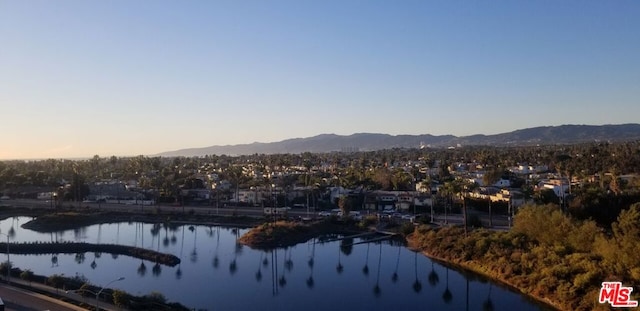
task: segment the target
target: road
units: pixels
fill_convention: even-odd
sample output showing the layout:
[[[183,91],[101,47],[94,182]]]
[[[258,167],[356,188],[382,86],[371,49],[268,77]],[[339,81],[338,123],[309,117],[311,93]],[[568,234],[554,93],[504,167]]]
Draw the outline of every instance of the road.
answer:
[[[257,217],[265,216],[261,207],[241,207],[225,206],[221,205],[221,207],[201,205],[200,206],[157,205],[149,206],[99,203],[89,203],[83,202],[78,204],[73,202],[64,202],[64,208],[71,206],[75,207],[79,206],[83,209],[116,211],[125,212],[146,212],[159,210],[164,213],[178,212],[193,213],[199,215],[211,215],[230,216],[234,214],[239,215]],[[9,200],[1,201],[2,205],[24,208],[49,208],[54,209],[50,201],[42,200],[20,199]],[[463,224],[463,214],[448,214],[445,218],[445,214],[438,214],[434,216],[434,223],[445,224]],[[509,228],[509,217],[505,215],[494,215],[492,217],[493,227],[501,230]],[[306,209],[290,209],[287,214],[292,217],[316,217],[318,212],[310,210],[308,214]],[[489,224],[489,214],[470,209],[469,216],[473,214],[478,216],[485,227]],[[363,215],[367,215],[366,211]]]
[[[72,311],[85,310],[85,309],[42,295],[22,290],[11,286],[8,286],[4,285],[0,285],[0,295],[5,305],[5,311],[33,311],[37,310],[40,311],[44,310],[57,311]]]

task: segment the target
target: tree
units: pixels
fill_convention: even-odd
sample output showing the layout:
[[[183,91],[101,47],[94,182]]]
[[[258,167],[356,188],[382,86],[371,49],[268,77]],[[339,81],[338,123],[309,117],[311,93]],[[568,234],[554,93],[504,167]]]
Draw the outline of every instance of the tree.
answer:
[[[34,273],[30,270],[25,270],[20,274],[20,278],[25,281],[29,282],[30,286],[33,279]]]
[[[607,268],[611,268],[617,275],[629,278],[636,283],[640,280],[640,268],[638,264],[640,261],[640,252],[638,252],[638,242],[640,239],[640,203],[636,203],[627,210],[622,211],[618,217],[618,221],[612,224],[612,229],[613,235],[611,239],[599,238],[597,244],[598,252],[604,257]]]
[[[120,308],[124,308],[128,307],[131,298],[130,295],[123,291],[119,290],[114,290],[112,294],[113,298],[113,304]]]
[[[7,276],[10,271],[12,267],[12,263],[7,261],[0,263],[0,275],[3,276]]]
[[[63,286],[64,284],[64,279],[61,275],[55,274],[50,276],[49,276],[47,280],[47,283],[55,288],[56,288],[56,293],[58,293],[59,288]]]
[[[339,207],[342,212],[342,216],[345,218],[349,216],[349,212],[351,211],[352,207],[352,200],[347,196],[341,196],[338,201],[338,205]]]
[[[504,173],[504,170],[498,168],[494,168],[494,169],[488,171],[483,175],[482,179],[484,186],[492,186],[501,179]]]

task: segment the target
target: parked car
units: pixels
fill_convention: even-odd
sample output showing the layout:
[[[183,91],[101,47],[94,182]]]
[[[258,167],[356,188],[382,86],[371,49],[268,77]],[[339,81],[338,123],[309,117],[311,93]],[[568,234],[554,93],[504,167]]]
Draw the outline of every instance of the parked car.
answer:
[[[400,217],[404,220],[406,220],[413,221],[415,217],[414,216],[414,215],[409,214],[405,214]]]

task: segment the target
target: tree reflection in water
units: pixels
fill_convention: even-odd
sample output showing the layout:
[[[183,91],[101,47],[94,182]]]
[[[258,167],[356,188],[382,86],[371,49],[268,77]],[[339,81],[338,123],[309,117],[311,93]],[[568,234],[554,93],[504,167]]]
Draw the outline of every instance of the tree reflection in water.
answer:
[[[381,263],[382,247],[382,243],[380,243],[379,253],[379,257],[377,271],[376,283],[373,289],[374,295],[376,298],[381,296],[381,288],[379,284],[380,275]]]
[[[417,293],[419,293],[421,291],[422,287],[422,285],[418,278],[417,258],[418,254],[416,251],[414,254],[414,266],[415,276],[415,280],[413,284],[413,290]]]
[[[339,247],[338,249],[338,262],[336,267],[336,271],[340,274],[343,272],[344,268],[341,262],[341,251]]]
[[[285,266],[287,270],[287,271],[291,272],[293,268],[293,263],[294,265],[292,258],[292,251],[293,251],[290,247],[289,251],[289,255],[290,256],[286,257],[286,250],[285,253],[285,257],[287,258],[285,262]]]
[[[487,298],[483,303],[483,311],[492,311],[494,310],[494,306],[491,298],[492,284],[493,283],[489,283],[489,289]]]
[[[453,297],[451,292],[449,288],[449,269],[450,268],[446,267],[446,287],[444,292],[443,293],[442,297],[445,303],[450,303]]]
[[[401,246],[402,245],[398,244],[398,250],[396,262],[395,269],[391,279],[393,283],[395,283],[397,282],[399,277],[398,274],[399,265],[401,250]]]
[[[182,276],[181,265],[180,263],[177,268],[175,276],[176,276],[176,279],[180,280]]]
[[[163,225],[165,233],[165,235],[162,242],[165,249],[166,248],[169,246],[170,242],[170,240],[168,236],[168,226],[169,226],[167,222],[163,223]]]
[[[431,264],[431,271],[428,276],[428,281],[431,286],[436,286],[439,282],[439,277],[434,268],[434,263],[432,259]]]
[[[160,264],[156,262],[152,269],[152,274],[157,277],[158,276],[161,274],[162,269]]]
[[[146,271],[147,269],[145,263],[144,265],[144,261],[141,261],[141,263],[138,268],[137,271],[137,272],[140,276],[144,276],[146,275]]]
[[[314,266],[315,248],[316,244],[315,242],[315,238],[311,240],[312,246],[310,257],[308,261],[308,265],[310,269],[310,273],[308,279],[307,277],[306,283],[308,288],[311,289],[313,288],[315,283],[314,281],[313,274]]]
[[[215,248],[213,262],[212,262],[214,269],[217,269],[219,266],[219,260],[218,253],[220,241],[220,227],[217,227],[216,230],[216,246]],[[183,230],[183,234],[184,236],[184,232]]]
[[[261,266],[264,253],[262,251],[260,254],[260,258],[258,262],[258,269],[255,275],[256,281],[259,282],[263,279],[262,278]]]
[[[278,284],[279,282],[280,287],[284,287],[287,283],[287,281],[285,277],[286,262],[287,252],[287,248],[284,249],[283,262],[283,267],[282,274],[279,279]]]
[[[191,226],[190,225],[189,230],[194,233],[194,239],[193,248],[190,254],[190,258],[191,262],[196,263],[197,261],[198,255],[196,246],[197,244],[197,228],[193,227],[195,226]]]
[[[370,243],[367,243],[367,249],[365,259],[365,265],[364,265],[362,270],[364,275],[367,276],[368,276],[369,272],[368,261],[369,255]]]

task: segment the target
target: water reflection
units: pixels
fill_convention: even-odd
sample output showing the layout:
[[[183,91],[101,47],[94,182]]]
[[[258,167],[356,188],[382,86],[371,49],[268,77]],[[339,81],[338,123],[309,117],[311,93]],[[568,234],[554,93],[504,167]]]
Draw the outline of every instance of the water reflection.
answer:
[[[146,271],[147,269],[143,259],[138,267],[137,271],[138,275],[142,276],[142,277],[146,275]]]
[[[449,286],[449,269],[450,268],[446,267],[446,287],[444,292],[443,293],[442,297],[444,302],[448,304],[450,303],[453,298],[452,292],[450,291]]]
[[[490,282],[489,287],[488,294],[486,299],[483,303],[483,311],[493,311],[494,309],[493,302],[491,298],[491,295],[492,285]]]
[[[257,271],[255,275],[256,281],[259,282],[262,280],[262,272],[261,270],[264,253],[261,252],[260,254],[260,258],[258,262],[258,267]]]
[[[392,282],[395,283],[397,282],[399,277],[398,275],[398,271],[400,260],[401,249],[401,245],[399,243],[398,246],[398,250],[396,260],[395,268],[391,278]]]
[[[362,271],[365,276],[368,276],[369,272],[368,262],[369,254],[370,243],[367,243],[367,247],[365,259],[365,263],[363,267]]]
[[[315,254],[316,240],[315,238],[311,240],[310,239],[311,245],[311,253],[307,262],[307,264],[309,268],[309,276],[306,281],[307,287],[312,290],[315,284],[315,281],[313,277],[314,268],[315,260]],[[309,243],[307,243],[307,247],[309,248]]]
[[[247,229],[210,226],[156,225],[137,223],[107,224],[62,232],[41,234],[22,229],[17,220],[14,224],[16,241],[64,241],[65,235],[80,242],[94,243],[99,238],[104,244],[117,242],[123,245],[139,246],[174,254],[183,260],[179,265],[172,267],[127,256],[102,256],[98,253],[89,254],[17,255],[11,258],[23,269],[31,269],[35,274],[51,275],[55,274],[84,275],[93,284],[104,284],[113,279],[113,271],[122,271],[127,280],[117,284],[118,288],[141,295],[156,291],[162,293],[169,300],[181,302],[190,308],[200,309],[245,310],[265,309],[306,310],[324,310],[336,307],[330,302],[341,301],[341,308],[349,309],[386,310],[390,305],[402,309],[418,308],[429,302],[433,310],[464,310],[471,302],[478,309],[489,311],[504,309],[506,305],[523,310],[535,310],[539,308],[521,300],[521,296],[489,283],[481,283],[472,275],[463,274],[433,262],[418,253],[412,253],[396,241],[370,241],[363,237],[349,237],[342,239],[335,235],[315,238],[296,246],[266,251],[260,251],[244,247],[236,241]],[[454,300],[455,291],[467,290],[467,299]],[[7,232],[11,225],[10,221],[0,222],[0,230]],[[425,278],[429,284],[429,290],[422,290]],[[196,250],[197,260],[191,261],[192,251]],[[251,299],[243,299],[247,292],[251,293]],[[230,272],[218,270],[220,264]],[[445,282],[438,278],[445,272]],[[366,297],[369,299],[353,299],[349,297]],[[90,262],[84,256],[93,256]]]
[[[418,257],[418,253],[416,251],[414,254],[414,264],[415,280],[413,284],[413,290],[417,293],[419,293],[421,291],[422,287],[422,285],[418,278],[418,260],[417,262]]]
[[[436,286],[439,282],[439,276],[436,272],[434,268],[434,263],[435,262],[431,261],[431,270],[428,276],[428,281],[431,286]]]
[[[380,297],[382,292],[381,289],[379,281],[380,281],[381,257],[382,259],[382,243],[380,243],[380,248],[378,259],[377,276],[375,285],[373,289],[374,295],[376,298]],[[368,249],[367,251],[367,257],[368,255]]]

